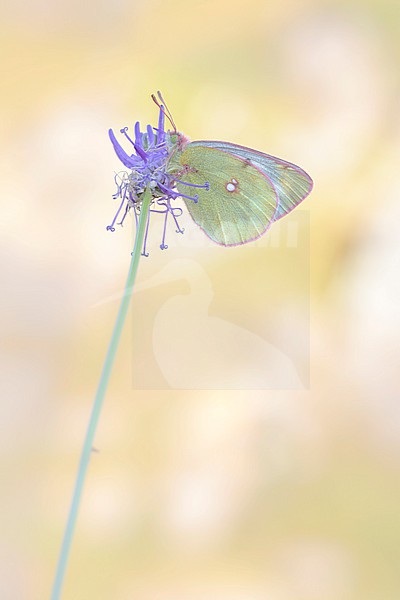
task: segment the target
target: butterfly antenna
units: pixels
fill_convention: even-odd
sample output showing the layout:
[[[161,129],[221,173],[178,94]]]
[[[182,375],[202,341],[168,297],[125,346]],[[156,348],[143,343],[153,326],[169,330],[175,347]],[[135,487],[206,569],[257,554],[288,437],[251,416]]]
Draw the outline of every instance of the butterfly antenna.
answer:
[[[176,127],[170,114],[169,115],[169,110],[167,113],[165,106],[159,102],[159,101],[153,93],[151,97],[154,102],[164,115],[170,122],[174,129],[174,132],[176,132]]]
[[[154,94],[151,94],[151,97],[153,101],[159,109],[161,109],[165,115],[165,111],[164,108],[159,102]]]
[[[174,132],[178,131],[177,130],[176,126],[171,113],[160,91],[157,91],[157,95],[164,109],[164,113],[166,117],[167,117],[174,129]]]

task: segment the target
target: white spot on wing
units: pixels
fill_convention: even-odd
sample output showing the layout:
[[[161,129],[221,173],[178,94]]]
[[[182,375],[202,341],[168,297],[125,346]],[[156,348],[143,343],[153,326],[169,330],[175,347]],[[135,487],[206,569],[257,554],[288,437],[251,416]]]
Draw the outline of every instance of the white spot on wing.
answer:
[[[238,185],[238,181],[236,179],[232,178],[229,182],[227,182],[225,186],[227,191],[229,192],[233,192],[236,191]]]

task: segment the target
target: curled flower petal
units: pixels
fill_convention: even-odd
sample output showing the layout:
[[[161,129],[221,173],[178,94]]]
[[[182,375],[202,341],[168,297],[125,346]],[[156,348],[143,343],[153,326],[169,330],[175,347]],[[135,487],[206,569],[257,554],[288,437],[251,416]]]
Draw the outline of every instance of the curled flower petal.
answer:
[[[112,143],[115,151],[118,157],[124,165],[131,169],[135,168],[137,163],[135,159],[127,154],[120,144],[118,142],[112,130],[113,129],[109,129],[109,136]]]
[[[134,130],[135,136],[135,142],[137,145],[141,145],[142,137],[142,135],[140,131],[140,123],[137,121],[135,124]]]
[[[153,129],[149,124],[147,127],[147,133],[149,144],[149,145],[153,145],[154,143],[154,134]]]

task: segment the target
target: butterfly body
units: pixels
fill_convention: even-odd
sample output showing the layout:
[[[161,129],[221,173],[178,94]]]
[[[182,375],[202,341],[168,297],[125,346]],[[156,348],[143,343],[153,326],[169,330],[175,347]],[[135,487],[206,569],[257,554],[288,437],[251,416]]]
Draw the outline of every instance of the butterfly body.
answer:
[[[193,219],[213,241],[226,246],[232,246],[249,242],[259,237],[268,230],[271,224],[293,210],[311,191],[313,183],[308,174],[299,167],[288,162],[252,149],[226,142],[214,141],[198,141],[190,142],[178,133],[169,165],[177,180],[176,186],[184,201]],[[193,199],[193,188],[197,188],[196,193],[197,198]]]

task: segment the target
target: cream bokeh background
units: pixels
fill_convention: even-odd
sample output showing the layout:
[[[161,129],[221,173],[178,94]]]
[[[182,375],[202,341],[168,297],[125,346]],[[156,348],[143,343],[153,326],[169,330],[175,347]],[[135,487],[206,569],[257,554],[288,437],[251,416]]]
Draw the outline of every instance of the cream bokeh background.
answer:
[[[284,248],[277,262],[266,261],[262,246],[224,249],[213,246],[187,219],[185,235],[166,252],[158,250],[159,223],[150,234],[150,257],[141,264],[138,283],[143,286],[163,271],[165,282],[138,293],[122,340],[100,424],[63,596],[67,600],[393,600],[400,597],[400,521],[399,302],[400,222],[399,19],[397,3],[388,0],[279,2],[217,0],[189,1],[47,2],[3,3],[1,23],[2,92],[1,257],[1,429],[0,596],[3,600],[48,599],[86,423],[117,307],[115,302],[98,304],[118,291],[125,280],[132,240],[130,226],[111,234],[104,230],[113,216],[113,172],[120,167],[107,136],[107,128],[155,121],[157,112],[149,94],[161,88],[180,130],[193,139],[223,139],[259,149],[302,165],[313,176],[316,189],[301,209],[311,236],[307,286]],[[227,389],[174,389],[174,379],[152,391],[136,389],[132,362],[135,324],[146,320],[167,332],[162,316],[178,298],[178,307],[191,311],[190,296],[202,281],[207,281],[210,323],[227,324],[261,338],[289,356],[304,385],[291,390],[258,390],[230,384],[240,371],[248,382],[251,365],[244,353],[235,365],[220,356],[219,372]],[[177,357],[202,356],[198,338],[179,334],[179,313],[170,312],[177,320],[171,349],[183,338]],[[151,364],[143,359],[146,381],[151,380]],[[154,337],[154,357],[164,351]],[[170,264],[183,270],[171,277]]]

